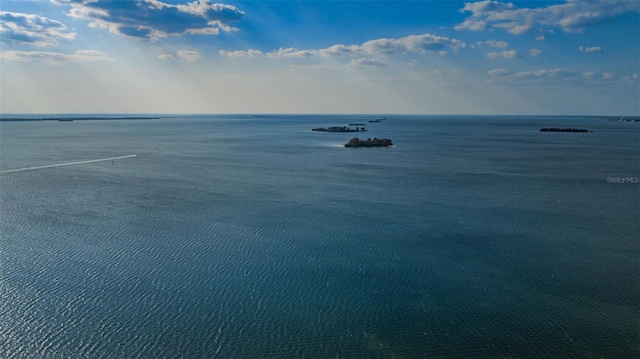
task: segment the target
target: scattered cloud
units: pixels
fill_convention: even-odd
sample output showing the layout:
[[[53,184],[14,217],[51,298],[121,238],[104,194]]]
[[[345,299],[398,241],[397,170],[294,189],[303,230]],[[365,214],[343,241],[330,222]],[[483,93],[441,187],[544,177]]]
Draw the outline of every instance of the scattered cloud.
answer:
[[[639,80],[640,78],[640,74],[636,73],[633,73],[635,74],[625,76],[624,79],[625,80],[629,81],[630,80]]]
[[[356,58],[358,59],[354,59],[346,66],[353,67],[377,67],[384,66],[387,64],[383,61],[378,59],[364,58]]]
[[[263,52],[259,50],[255,50],[252,49],[245,51],[240,50],[234,51],[219,50],[219,54],[226,57],[255,57],[263,55]]]
[[[299,69],[306,70],[310,69],[315,70],[329,70],[335,68],[332,66],[324,64],[306,65],[291,64],[290,63],[289,68],[294,69]]]
[[[512,72],[506,68],[497,68],[499,69],[494,69],[487,71],[487,74],[491,76],[507,76],[511,74],[512,74]]]
[[[370,54],[394,54],[410,52],[418,52],[422,53],[429,52],[440,52],[449,49],[455,52],[460,48],[464,48],[466,44],[456,39],[451,39],[446,37],[429,34],[412,35],[397,39],[392,39],[384,38],[368,41],[362,44],[359,48],[363,51]]]
[[[515,58],[519,56],[517,51],[515,50],[509,50],[507,51],[497,52],[493,52],[487,53],[487,57],[494,59],[500,58],[507,59],[511,59]]]
[[[583,74],[583,78],[589,80],[605,80],[612,79],[616,76],[612,73],[608,72],[601,73],[591,72],[586,72],[584,73]]]
[[[543,69],[533,70],[529,71],[513,72],[506,68],[498,68],[487,71],[487,75],[500,79],[508,81],[517,81],[527,83],[539,83],[550,82],[558,83],[558,81],[573,82],[593,82],[597,81],[599,82],[615,80],[617,77],[614,73],[608,72],[598,72],[592,71],[581,73],[576,71],[561,68]],[[632,76],[619,77],[624,80],[630,80]],[[634,74],[636,80],[639,78],[638,74]]]
[[[457,76],[462,74],[462,71],[458,70],[457,70],[435,69],[437,70],[428,71],[427,73],[432,75],[435,76]]]
[[[339,57],[344,56],[360,58],[367,56],[377,56],[398,55],[410,53],[424,53],[433,52],[441,55],[445,55],[451,52],[457,52],[458,49],[466,47],[465,43],[459,40],[430,34],[424,34],[422,35],[412,35],[395,39],[385,38],[377,39],[365,42],[360,45],[345,45],[339,44],[330,46],[322,49],[302,50],[294,48],[283,48],[265,53],[259,50],[250,49],[243,51],[232,51],[220,50],[218,54],[228,57],[256,57],[263,56],[273,58],[299,58],[322,57]]]
[[[160,54],[159,56],[158,54],[158,59],[163,60],[175,60],[175,57],[173,55],[169,54]]]
[[[326,56],[349,56],[355,54],[357,54],[361,52],[360,46],[356,45],[334,45],[327,48],[319,50],[320,54]]]
[[[483,43],[491,47],[499,48],[503,48],[503,49],[508,47],[508,43],[504,41],[488,40]]]
[[[195,61],[199,59],[201,54],[197,51],[185,50],[178,50],[176,53],[177,57],[181,58],[188,61]],[[164,53],[157,56],[159,60],[167,61],[171,61],[176,60],[176,56],[172,54],[166,53]]]
[[[499,68],[487,71],[487,74],[493,76],[498,76],[514,78],[539,80],[550,79],[557,79],[576,80],[581,78],[585,80],[610,80],[616,78],[615,74],[608,72],[593,72],[593,71],[581,73],[574,71],[560,68],[548,69],[543,69],[519,72],[514,73],[506,68]],[[635,78],[637,79],[638,75],[634,74]],[[631,77],[628,76],[623,78],[626,79]]]
[[[545,39],[545,35],[539,35],[535,37],[535,40],[540,41],[546,40]]]
[[[84,62],[107,61],[111,61],[112,59],[102,52],[94,50],[78,50],[71,54],[58,52],[32,51],[3,51],[0,55],[5,60],[21,62],[40,62],[50,64],[59,64],[73,62]]]
[[[620,0],[602,0],[586,1],[568,0],[564,3],[535,8],[518,8],[511,2],[506,3],[498,1],[487,0],[478,2],[467,2],[459,12],[470,12],[471,14],[465,21],[454,28],[458,30],[470,30],[475,31],[489,29],[503,29],[513,34],[521,34],[536,31],[543,31],[547,28],[560,28],[566,32],[582,32],[585,28],[609,22],[617,16],[631,12],[640,13],[640,7],[636,1]]]
[[[182,58],[188,61],[195,61],[199,59],[201,54],[197,51],[183,50],[179,50],[178,52],[177,50],[177,55],[181,58]]]
[[[578,48],[581,52],[592,53],[603,53],[605,52],[603,48],[599,46],[595,46],[589,47],[579,46],[579,48]]]
[[[34,14],[30,14],[0,11],[0,42],[7,44],[23,44],[35,46],[54,46],[58,45],[58,39],[69,40],[74,39],[76,34],[68,29],[66,25],[58,21]]]
[[[89,21],[89,26],[107,29],[112,33],[125,36],[145,39],[153,41],[171,35],[199,34],[204,35],[216,35],[223,31],[232,31],[237,30],[229,25],[232,22],[242,19],[245,14],[235,6],[210,2],[210,0],[198,0],[185,4],[174,5],[157,0],[131,1],[96,0],[51,0],[56,4],[70,6],[68,15],[74,18]]]
[[[575,79],[581,77],[577,72],[560,68],[555,68],[553,69],[542,69],[530,71],[518,72],[513,74],[512,76],[518,78],[541,79],[555,79],[559,78],[570,79]]]
[[[410,79],[415,80],[433,80],[437,79],[439,81],[447,80],[456,82],[463,78],[463,72],[459,70],[447,69],[434,69],[436,70],[422,71],[410,71]]]
[[[541,55],[543,52],[541,50],[533,48],[534,49],[529,50],[529,53],[530,55],[535,57]]]
[[[281,58],[305,58],[312,57],[316,55],[317,51],[309,50],[300,50],[293,48],[281,48],[271,52],[267,54],[268,57]]]

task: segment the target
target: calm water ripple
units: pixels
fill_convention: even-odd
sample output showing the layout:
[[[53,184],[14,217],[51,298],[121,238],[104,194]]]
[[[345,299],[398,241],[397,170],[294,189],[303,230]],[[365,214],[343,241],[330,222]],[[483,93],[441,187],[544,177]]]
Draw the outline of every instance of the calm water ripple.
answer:
[[[311,132],[309,128],[365,121],[367,116],[273,116],[268,118],[199,116],[148,121],[76,121],[64,128],[54,121],[3,123],[0,154],[0,358],[418,358],[627,358],[640,356],[640,269],[640,212],[638,183],[608,184],[607,178],[640,176],[639,125],[611,122],[596,118],[388,116],[390,120],[370,126],[367,136],[393,138],[394,148],[344,149],[350,134]],[[5,173],[1,171],[88,159],[116,157],[135,152],[136,158]],[[587,127],[595,132],[587,134],[539,133],[540,127]]]

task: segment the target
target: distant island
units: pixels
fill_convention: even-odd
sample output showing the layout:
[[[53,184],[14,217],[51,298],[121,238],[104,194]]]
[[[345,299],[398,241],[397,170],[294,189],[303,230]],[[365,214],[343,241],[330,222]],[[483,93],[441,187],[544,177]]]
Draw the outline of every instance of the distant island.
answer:
[[[16,117],[0,117],[0,121],[52,121],[67,122],[87,120],[153,120],[160,119],[160,117],[141,117],[137,116],[131,117],[113,117],[108,116],[104,117],[44,117],[40,118]]]
[[[362,123],[353,123],[349,124],[349,126],[363,126],[366,124]]]
[[[367,140],[361,140],[358,138],[352,138],[348,143],[343,146],[348,147],[381,147],[394,146],[391,140],[386,138],[380,139],[376,138],[372,139],[368,138]]]
[[[360,128],[361,127],[357,127],[354,129],[344,126],[336,127],[338,126],[334,127],[322,128],[313,128],[312,131],[325,132],[366,132],[366,130],[364,127]]]
[[[586,129],[570,128],[543,128],[538,131],[543,132],[586,132],[586,133],[590,132],[590,131]]]

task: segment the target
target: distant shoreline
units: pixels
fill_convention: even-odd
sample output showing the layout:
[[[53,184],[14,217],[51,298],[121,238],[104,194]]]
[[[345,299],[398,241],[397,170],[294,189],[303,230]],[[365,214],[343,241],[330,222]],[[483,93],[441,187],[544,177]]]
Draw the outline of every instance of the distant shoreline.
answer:
[[[290,118],[295,118],[301,116],[317,117],[327,116],[350,117],[354,125],[366,122],[359,118],[366,116],[378,116],[380,115],[362,114],[307,114],[303,113],[297,114],[267,114],[235,113],[226,114],[222,113],[204,114],[178,114],[174,113],[160,114],[121,114],[117,113],[111,114],[94,114],[90,113],[68,114],[19,114],[10,113],[6,114],[0,114],[0,122],[41,121],[54,121],[111,120],[155,120],[181,117],[192,118],[207,117],[252,118],[256,119],[261,118],[275,118],[279,117]],[[539,118],[562,119],[597,119],[606,120],[614,122],[621,122],[640,123],[640,116],[628,115],[495,115],[479,114],[475,115],[461,114],[397,114],[395,115],[387,115],[400,118],[404,118],[416,116],[438,119],[474,118],[483,119],[512,117],[516,120],[529,120],[533,117]]]
[[[6,118],[0,117],[0,121],[11,121],[15,122],[24,121],[77,121],[100,120],[154,120],[162,118],[160,117],[139,117],[136,116],[132,117],[58,117],[26,118],[14,117]]]

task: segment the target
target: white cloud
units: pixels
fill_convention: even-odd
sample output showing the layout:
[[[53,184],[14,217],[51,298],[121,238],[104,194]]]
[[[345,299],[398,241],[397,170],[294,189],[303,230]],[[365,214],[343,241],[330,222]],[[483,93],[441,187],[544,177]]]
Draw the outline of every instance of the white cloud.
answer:
[[[508,47],[508,43],[504,41],[488,40],[483,43],[491,47],[502,48],[504,48],[503,49]]]
[[[587,72],[583,73],[583,78],[587,80],[607,80],[615,78],[614,74],[610,72],[599,73],[595,72]]]
[[[513,77],[522,78],[545,79],[557,78],[572,79],[578,78],[579,74],[574,71],[560,68],[556,68],[552,69],[544,69],[529,71],[518,72],[513,74]]]
[[[219,54],[226,57],[254,57],[263,55],[263,52],[259,50],[249,49],[250,50],[242,51],[241,50],[233,51],[219,50]]]
[[[535,57],[541,55],[543,52],[541,50],[533,48],[534,49],[529,50],[529,53],[530,55]]]
[[[368,41],[362,44],[359,48],[363,51],[370,54],[396,54],[408,52],[436,52],[445,51],[449,49],[455,52],[460,48],[464,48],[466,44],[456,39],[429,34],[412,35],[397,39],[392,39],[384,38]]]
[[[266,54],[268,57],[281,58],[305,58],[312,57],[317,55],[317,51],[311,50],[300,50],[293,48],[281,48]]]
[[[112,59],[102,52],[94,50],[78,50],[71,54],[56,52],[34,51],[3,51],[0,55],[5,60],[21,62],[40,62],[48,64],[58,64],[74,62],[112,61]]]
[[[184,50],[180,50],[176,52],[178,56],[188,61],[195,61],[199,59],[201,54],[197,51]]]
[[[175,57],[173,55],[169,54],[160,54],[159,56],[158,54],[158,59],[163,60],[175,60]]]
[[[347,56],[359,53],[360,51],[360,46],[356,45],[334,45],[327,48],[319,50],[320,54],[326,56],[340,56],[345,55]]]
[[[332,66],[324,64],[308,65],[303,65],[291,64],[288,66],[292,69],[301,69],[305,70],[309,69],[316,70],[329,70],[335,68]]]
[[[536,36],[535,38],[536,39],[534,40],[541,41],[545,40],[545,36],[543,35],[538,35],[540,36]]]
[[[263,56],[273,58],[300,58],[323,57],[341,57],[343,56],[361,58],[365,56],[377,56],[400,55],[410,53],[423,53],[434,52],[444,56],[450,52],[457,52],[458,49],[466,47],[465,43],[459,40],[430,34],[423,34],[421,35],[411,35],[397,39],[391,38],[383,38],[367,41],[360,45],[346,45],[338,44],[320,49],[302,50],[294,48],[282,48],[269,52],[264,53],[260,50],[232,51],[220,50],[218,54],[228,57],[256,57]]]
[[[630,80],[636,80],[640,79],[640,74],[636,73],[633,73],[635,74],[625,76],[624,79],[625,80],[629,81]]]
[[[494,59],[500,58],[507,59],[512,59],[518,56],[518,52],[515,50],[510,50],[506,51],[498,52],[493,52],[487,53],[487,57]]]
[[[353,67],[375,67],[384,66],[386,65],[384,61],[378,59],[364,58],[356,58],[358,59],[354,59],[346,66]]]
[[[511,74],[511,71],[506,68],[497,68],[499,69],[494,69],[487,71],[487,74],[493,76],[506,76]]]
[[[96,0],[51,0],[56,4],[70,6],[68,15],[74,18],[89,21],[89,26],[92,27],[108,29],[111,33],[130,37],[154,40],[171,35],[197,34],[206,35],[216,35],[221,31],[232,31],[237,30],[228,24],[244,18],[244,13],[235,6],[215,3],[211,3],[210,0],[198,0],[185,4],[174,5],[157,0],[131,1]]]
[[[454,28],[458,30],[471,30],[476,31],[491,28],[504,29],[513,34],[520,34],[530,32],[535,28],[552,27],[558,27],[567,32],[581,32],[585,28],[609,22],[617,16],[626,13],[633,12],[640,13],[640,7],[636,1],[620,0],[604,0],[586,1],[568,0],[563,4],[548,5],[544,7],[532,8],[518,8],[511,2],[507,3],[490,0],[476,2],[467,2],[460,11],[472,13],[463,23]]]
[[[24,44],[36,46],[53,46],[58,45],[58,39],[67,40],[75,39],[75,32],[70,32],[66,25],[58,21],[54,20],[34,14],[30,14],[0,11],[0,42],[7,44]]]
[[[596,72],[592,71],[581,73],[571,70],[560,68],[545,69],[517,72],[514,73],[506,68],[498,68],[487,71],[488,75],[505,79],[512,80],[528,81],[536,83],[551,81],[571,81],[573,82],[582,80],[586,82],[614,80],[617,76],[613,73],[609,72]],[[624,77],[625,81],[630,77]]]
[[[592,53],[603,53],[604,51],[604,49],[602,47],[598,46],[586,47],[580,46],[579,49],[581,52]]]

